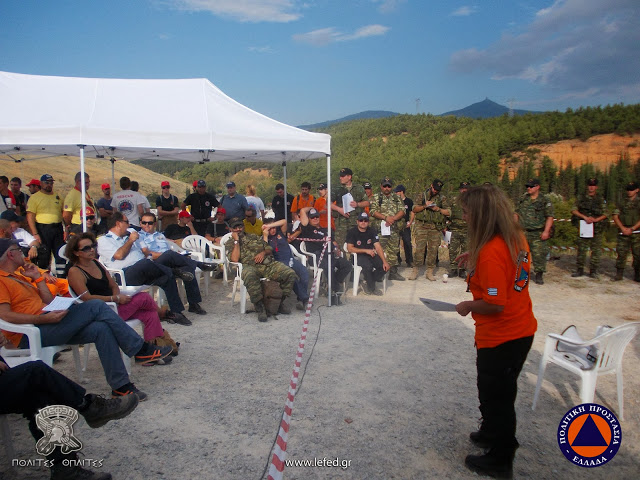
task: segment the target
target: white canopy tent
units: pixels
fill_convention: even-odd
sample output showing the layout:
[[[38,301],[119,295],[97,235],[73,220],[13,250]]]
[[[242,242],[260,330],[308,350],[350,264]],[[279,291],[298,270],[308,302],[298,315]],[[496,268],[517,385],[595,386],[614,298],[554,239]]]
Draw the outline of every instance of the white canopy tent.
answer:
[[[80,153],[80,170],[84,173],[85,149],[95,153],[98,158],[151,159],[181,160],[199,162],[218,161],[254,161],[283,162],[327,157],[327,183],[330,191],[330,135],[305,131],[273,120],[242,105],[226,95],[206,79],[110,79],[40,76],[0,72],[0,157],[15,160]],[[84,174],[82,175],[83,209],[85,196]]]

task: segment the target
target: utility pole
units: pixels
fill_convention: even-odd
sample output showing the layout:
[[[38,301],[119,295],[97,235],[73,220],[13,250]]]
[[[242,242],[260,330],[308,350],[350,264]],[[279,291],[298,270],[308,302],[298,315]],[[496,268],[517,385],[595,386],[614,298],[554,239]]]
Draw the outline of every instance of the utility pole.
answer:
[[[420,98],[416,98],[415,100],[416,106],[416,114],[419,114],[420,112],[421,99]]]

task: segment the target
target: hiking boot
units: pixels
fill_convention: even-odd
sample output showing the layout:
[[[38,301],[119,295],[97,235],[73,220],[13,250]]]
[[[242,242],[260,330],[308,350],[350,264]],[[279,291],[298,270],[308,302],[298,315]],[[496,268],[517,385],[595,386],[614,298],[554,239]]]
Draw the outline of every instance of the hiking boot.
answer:
[[[82,463],[75,454],[70,457],[66,457],[64,462],[55,462],[51,468],[50,480],[112,480],[112,475],[107,472],[95,472],[83,468],[78,465]]]
[[[623,279],[624,268],[617,268],[616,270],[616,274],[612,279],[612,281],[622,281]]]
[[[409,274],[407,278],[409,280],[415,280],[418,278],[419,272],[419,268],[415,266],[414,266]]]
[[[154,363],[171,355],[173,348],[170,346],[159,346],[153,345],[147,342],[144,342],[143,346],[138,353],[135,354],[135,359],[136,363],[140,363],[143,365]]]
[[[429,268],[429,266],[426,270],[425,275],[426,279],[430,280],[431,281],[436,281],[436,279],[433,274],[434,268]]]
[[[543,272],[535,272],[535,280],[534,280],[536,284],[543,285],[544,283],[543,276]]]
[[[308,302],[308,298],[303,300],[298,301],[300,302],[296,302],[296,309],[302,311],[306,311],[306,307]]]
[[[174,311],[169,311],[166,316],[165,319],[170,323],[175,324],[179,324],[184,326],[188,326],[192,325],[192,322],[183,315],[184,314],[173,312]]]
[[[93,394],[88,394],[86,398],[89,402],[88,407],[79,413],[83,416],[87,424],[92,428],[97,428],[103,426],[109,421],[123,418],[130,414],[138,405],[140,399],[135,395],[129,395],[122,397],[109,399]]]
[[[489,476],[494,478],[509,479],[513,479],[513,460],[515,455],[515,451],[518,447],[516,446],[510,448],[502,447],[492,447],[485,455],[468,455],[465,459],[465,465],[471,470],[481,475]]]
[[[195,278],[193,274],[193,273],[186,271],[181,270],[178,268],[173,268],[172,271],[174,275],[175,278],[177,278],[181,279],[186,282],[190,282],[191,281]]]
[[[599,279],[599,275],[597,271],[597,269],[591,269],[589,274],[588,276],[593,279]]]
[[[405,278],[398,273],[398,267],[396,266],[392,266],[389,272],[389,280],[404,281],[405,281]]]
[[[488,433],[482,430],[471,432],[469,436],[472,443],[481,448],[491,448],[495,441],[495,436]]]
[[[467,273],[465,269],[460,269],[459,268],[458,273],[459,278],[461,278],[466,279]]]
[[[282,314],[286,314],[287,315],[292,313],[291,308],[287,305],[285,303],[287,297],[283,297],[279,306],[278,313]]]
[[[188,311],[200,315],[205,315],[208,313],[197,303],[191,303],[190,302]]]
[[[571,274],[571,277],[579,277],[584,276],[584,269],[582,268],[578,268],[577,271]]]
[[[266,315],[264,304],[262,300],[253,305],[255,306],[255,310],[258,315],[258,321],[261,322],[266,322],[267,320],[267,313]]]
[[[112,397],[116,398],[125,396],[130,395],[135,395],[140,401],[144,401],[148,398],[147,394],[137,389],[137,387],[132,383],[130,382],[120,387],[112,390]]]

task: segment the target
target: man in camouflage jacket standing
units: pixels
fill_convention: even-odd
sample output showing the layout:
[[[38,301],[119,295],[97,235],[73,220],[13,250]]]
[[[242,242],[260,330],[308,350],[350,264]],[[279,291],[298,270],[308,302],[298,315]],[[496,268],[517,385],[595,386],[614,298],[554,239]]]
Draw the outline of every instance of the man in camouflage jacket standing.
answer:
[[[230,261],[242,263],[242,279],[252,302],[255,306],[259,322],[267,322],[267,315],[265,309],[260,279],[265,278],[279,282],[283,294],[278,313],[291,314],[291,309],[284,304],[286,299],[291,293],[295,282],[298,278],[293,269],[275,260],[271,246],[261,236],[244,233],[244,221],[238,217],[234,217],[228,222],[231,229],[233,242],[230,255]]]
[[[601,195],[597,193],[598,183],[597,178],[590,178],[587,182],[587,193],[579,196],[575,205],[571,213],[579,220],[583,220],[588,224],[594,224],[594,233],[592,238],[579,237],[577,240],[578,245],[577,264],[577,271],[572,274],[572,277],[579,277],[584,275],[584,269],[586,258],[587,250],[591,248],[590,278],[598,278],[597,272],[599,265],[602,247],[602,231],[604,228],[604,221],[607,217],[606,213],[606,201]]]
[[[425,275],[428,280],[435,281],[434,272],[438,249],[442,239],[442,231],[445,225],[445,217],[451,214],[446,198],[440,193],[444,183],[435,178],[428,191],[418,196],[414,205],[415,221],[413,235],[414,253],[413,251],[414,262],[412,271],[408,279],[413,280],[417,279],[419,272],[419,268],[424,262],[424,250],[427,249],[426,261],[427,265]]]
[[[546,270],[547,257],[549,252],[548,241],[553,223],[553,217],[554,215],[553,206],[548,196],[540,194],[540,181],[536,178],[530,178],[525,185],[528,190],[520,199],[516,209],[516,213],[521,224],[525,231],[525,235],[531,252],[535,275],[534,280],[536,284],[544,285],[543,275]]]
[[[341,186],[333,192],[331,197],[335,202],[331,207],[333,215],[335,219],[335,240],[338,246],[342,248],[346,240],[347,231],[351,228],[356,226],[359,214],[363,212],[365,208],[369,206],[369,200],[362,185],[358,184],[353,184],[352,179],[353,171],[349,168],[342,168],[339,174]],[[344,211],[342,203],[342,197],[349,192],[353,198],[349,205],[356,210],[348,212]]]
[[[389,177],[385,177],[381,182],[381,192],[374,195],[372,200],[370,200],[370,217],[374,218],[371,226],[380,236],[380,244],[390,265],[389,279],[401,281],[406,280],[398,272],[398,258],[400,243],[400,233],[404,228],[405,224],[404,215],[405,217],[404,203],[392,190],[392,182]],[[390,227],[390,235],[382,235],[381,230],[382,223]]]
[[[467,224],[463,217],[463,212],[457,196],[451,203],[451,213],[449,217],[450,222],[448,228],[451,233],[451,237],[449,247],[449,254],[450,260],[449,277],[459,276],[461,278],[466,278],[466,272],[464,268],[459,268],[455,259],[463,253],[467,251]],[[461,182],[459,188],[459,194],[466,192],[471,183],[467,182]]]
[[[614,222],[621,232],[617,237],[617,242],[616,249],[617,253],[616,268],[616,274],[613,280],[618,281],[622,280],[627,257],[630,249],[632,253],[634,273],[634,281],[640,282],[640,233],[633,233],[640,230],[640,205],[639,186],[637,182],[631,182],[626,185],[627,198],[617,206],[612,215]]]

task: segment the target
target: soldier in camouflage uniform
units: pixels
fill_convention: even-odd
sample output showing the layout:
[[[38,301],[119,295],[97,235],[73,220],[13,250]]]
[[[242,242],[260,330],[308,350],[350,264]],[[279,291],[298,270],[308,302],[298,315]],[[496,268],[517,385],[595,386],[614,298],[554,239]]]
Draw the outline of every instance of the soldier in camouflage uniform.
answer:
[[[637,182],[630,182],[626,187],[627,197],[614,211],[612,216],[615,224],[619,228],[620,233],[617,237],[616,252],[617,250],[616,274],[613,280],[618,281],[622,280],[627,257],[630,249],[632,253],[634,273],[634,281],[640,282],[640,233],[633,232],[640,230],[640,205],[639,186]]]
[[[332,192],[332,199],[336,202],[331,206],[333,215],[335,219],[335,240],[341,249],[346,240],[346,234],[349,229],[357,225],[357,216],[364,211],[365,207],[369,207],[369,201],[362,185],[354,185],[352,181],[353,171],[349,168],[342,168],[339,173],[341,186]],[[342,204],[342,196],[350,192],[353,198],[351,205],[355,210],[345,213]]]
[[[270,245],[264,241],[262,236],[244,233],[244,222],[237,216],[228,222],[232,232],[233,244],[230,255],[230,261],[242,263],[242,279],[252,302],[255,306],[259,322],[268,321],[263,301],[263,297],[260,279],[265,278],[278,282],[283,292],[283,296],[279,309],[279,313],[290,314],[291,310],[285,303],[286,297],[291,294],[294,284],[298,277],[292,269],[280,262],[276,261],[273,257]]]
[[[398,257],[400,245],[400,232],[404,229],[405,221],[404,202],[396,194],[392,192],[392,181],[388,176],[381,180],[381,192],[374,195],[370,202],[370,216],[372,219],[371,227],[380,235],[380,244],[390,265],[389,279],[401,281],[406,280],[398,272]],[[381,235],[381,225],[383,221],[391,230],[390,235]]]
[[[418,196],[414,205],[415,221],[412,240],[414,248],[413,255],[414,265],[408,280],[415,280],[418,276],[420,267],[424,261],[424,250],[427,249],[427,256],[426,261],[427,265],[425,275],[428,280],[435,281],[434,272],[438,249],[442,239],[442,231],[445,226],[445,217],[451,214],[446,198],[440,194],[443,184],[440,180],[434,179],[428,191]]]
[[[587,193],[579,196],[575,205],[571,213],[579,220],[583,220],[589,224],[594,224],[594,234],[592,238],[578,238],[577,271],[572,274],[572,277],[579,277],[584,275],[584,269],[587,251],[590,247],[591,251],[590,278],[598,278],[598,269],[602,248],[602,232],[606,218],[606,202],[604,198],[597,193],[598,180],[595,178],[590,178],[587,183]]]
[[[461,278],[466,278],[466,272],[464,268],[459,268],[455,259],[463,253],[467,251],[467,224],[463,217],[463,212],[457,196],[451,202],[451,213],[449,217],[450,222],[448,228],[451,233],[451,237],[449,247],[449,254],[450,260],[449,277],[459,276]],[[471,183],[467,182],[461,182],[459,188],[459,194],[466,192]]]
[[[519,201],[516,211],[520,223],[524,229],[526,238],[530,248],[535,274],[534,280],[536,284],[544,285],[543,274],[546,270],[547,256],[549,252],[547,241],[550,237],[550,234],[553,223],[553,206],[549,198],[545,195],[540,195],[540,181],[536,178],[531,178],[526,182],[527,193],[523,194]]]

